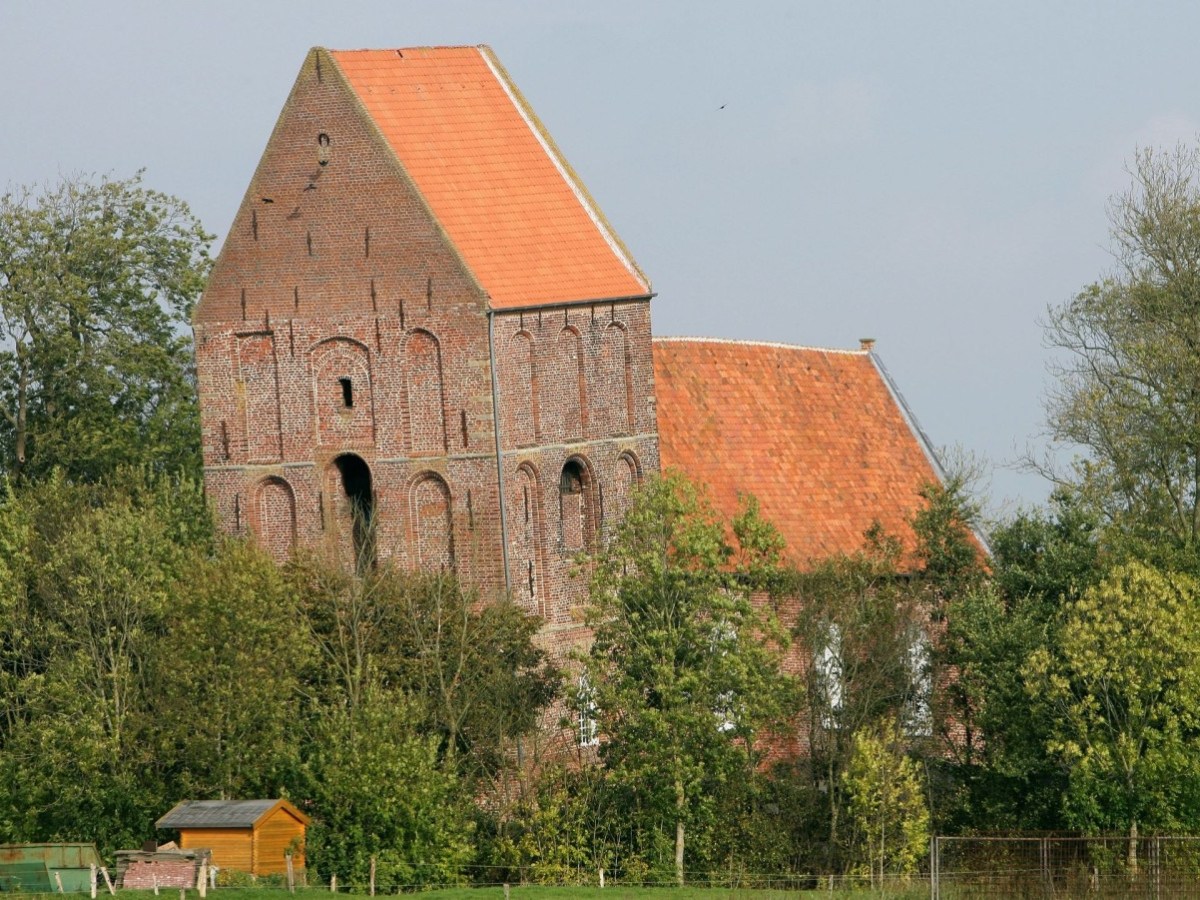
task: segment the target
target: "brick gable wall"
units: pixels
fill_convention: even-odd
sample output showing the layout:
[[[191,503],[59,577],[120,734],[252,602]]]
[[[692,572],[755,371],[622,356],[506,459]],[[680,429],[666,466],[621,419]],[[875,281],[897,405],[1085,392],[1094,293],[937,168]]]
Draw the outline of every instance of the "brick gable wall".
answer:
[[[491,313],[503,464],[497,468],[487,299],[327,55],[315,50],[306,60],[218,259],[195,319],[206,484],[220,520],[231,532],[250,533],[281,560],[297,546],[327,549],[351,564],[355,548],[354,509],[366,501],[374,512],[377,554],[414,568],[451,569],[492,597],[505,588],[499,478],[503,476],[510,579],[514,598],[547,619],[547,632],[574,641],[587,578],[574,576],[576,553],[613,526],[636,479],[658,467],[649,302],[642,300]],[[564,468],[578,476],[564,493]]]

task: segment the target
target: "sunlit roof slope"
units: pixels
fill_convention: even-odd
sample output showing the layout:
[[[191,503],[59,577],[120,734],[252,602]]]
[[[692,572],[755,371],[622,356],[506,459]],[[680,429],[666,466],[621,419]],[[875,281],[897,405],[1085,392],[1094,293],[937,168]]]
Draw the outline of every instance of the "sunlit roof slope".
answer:
[[[816,349],[775,344],[703,339],[655,338],[653,346],[661,461],[664,468],[677,468],[707,488],[718,510],[733,515],[743,493],[757,496],[763,513],[780,529],[792,560],[802,565],[836,552],[852,552],[862,547],[864,533],[877,521],[911,550],[913,538],[907,519],[921,506],[920,487],[938,478],[931,455],[869,352]]]
[[[488,47],[425,47],[396,50],[330,51],[332,58],[490,299],[493,309],[511,309],[574,301],[643,296],[651,291],[648,283]]]

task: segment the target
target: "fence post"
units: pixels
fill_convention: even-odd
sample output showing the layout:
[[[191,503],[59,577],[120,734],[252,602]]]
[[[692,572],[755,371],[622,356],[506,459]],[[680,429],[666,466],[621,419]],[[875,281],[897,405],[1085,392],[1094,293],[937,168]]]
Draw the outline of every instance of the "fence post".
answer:
[[[285,860],[288,891],[293,894],[295,893],[295,883],[293,861],[292,853],[285,853]]]
[[[331,874],[330,881],[330,892],[336,894],[337,890],[337,878],[336,873]]]
[[[939,837],[935,835],[930,838],[930,871],[931,893],[931,900],[940,900],[939,871]]]
[[[205,898],[207,895],[207,867],[205,863],[201,861],[197,871],[196,885],[200,898]]]
[[[152,882],[153,890],[155,897],[160,895],[158,879],[156,874],[152,874]],[[95,896],[94,889],[92,896],[94,900]]]
[[[97,868],[94,863],[90,865],[90,897],[94,900],[97,896],[96,878],[97,874]]]
[[[1040,862],[1042,882],[1044,890],[1048,893],[1051,888],[1050,859],[1049,844],[1048,838],[1042,838],[1039,843],[1040,845]]]
[[[369,895],[374,897],[375,893],[376,858],[373,855],[370,859],[369,880]]]
[[[1156,835],[1154,839],[1153,849],[1154,857],[1153,872],[1154,870],[1154,887],[1156,900],[1161,897],[1161,875],[1162,869],[1161,846],[1161,836]]]

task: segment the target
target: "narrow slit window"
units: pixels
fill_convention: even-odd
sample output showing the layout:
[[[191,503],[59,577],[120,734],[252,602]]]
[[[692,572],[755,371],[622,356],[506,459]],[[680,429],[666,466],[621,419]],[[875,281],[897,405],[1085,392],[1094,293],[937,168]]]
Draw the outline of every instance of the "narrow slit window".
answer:
[[[345,408],[353,408],[354,404],[353,387],[351,378],[346,377],[338,379],[341,390],[342,401]]]

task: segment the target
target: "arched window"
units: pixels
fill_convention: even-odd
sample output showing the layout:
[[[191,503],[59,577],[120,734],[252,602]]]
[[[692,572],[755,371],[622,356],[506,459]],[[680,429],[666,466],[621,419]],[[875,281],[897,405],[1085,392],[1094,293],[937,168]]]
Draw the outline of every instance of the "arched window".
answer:
[[[510,369],[510,395],[504,397],[504,407],[505,443],[509,446],[522,447],[536,445],[538,432],[539,414],[536,392],[536,372],[533,358],[532,337],[527,331],[520,331],[514,335],[509,344],[508,362]]]
[[[354,454],[343,454],[333,461],[339,475],[344,501],[339,506],[340,531],[348,530],[352,538],[351,543],[356,571],[361,572],[375,563],[375,544],[374,495],[370,469],[362,458]]]
[[[813,674],[816,684],[816,696],[821,699],[820,719],[822,727],[829,730],[839,727],[843,706],[844,674],[843,645],[840,627],[835,623],[829,623],[824,629],[819,646],[815,648],[813,660]]]
[[[595,698],[595,693],[586,673],[579,675],[577,699],[578,709],[578,726],[577,739],[580,747],[596,746],[599,742],[599,736],[596,718],[598,710]]]
[[[438,475],[431,472],[423,475],[413,485],[411,491],[411,515],[414,527],[415,549],[415,560],[418,566],[428,571],[455,571],[453,524],[450,490],[445,481]]]
[[[370,352],[364,344],[346,337],[336,337],[319,342],[310,351],[310,358],[313,398],[318,440],[323,446],[339,449],[370,446],[375,442]]]
[[[547,588],[543,574],[543,539],[542,503],[537,475],[530,464],[524,463],[517,470],[510,487],[509,522],[510,560],[513,598],[534,613],[548,615]]]
[[[596,537],[599,517],[597,513],[596,490],[590,470],[585,461],[578,457],[573,457],[564,464],[559,481],[560,515],[560,535],[562,546],[567,550],[580,550],[592,544]]]
[[[593,396],[593,403],[601,404],[604,414],[597,432],[600,436],[623,435],[632,433],[631,413],[633,402],[632,375],[625,328],[619,323],[614,322],[605,327],[599,363],[601,391],[599,396]]]
[[[624,451],[617,458],[614,477],[611,488],[606,497],[606,534],[610,534],[617,528],[627,512],[634,493],[641,484],[642,475],[640,463],[632,452]]]
[[[292,488],[284,479],[272,476],[264,479],[259,483],[256,493],[256,520],[255,529],[258,542],[278,562],[284,562],[294,550],[296,539],[296,504]]]
[[[409,335],[405,348],[405,358],[411,447],[413,455],[439,455],[447,452],[443,374],[439,343],[436,337],[428,331],[416,330]]]
[[[928,636],[923,629],[913,628],[909,635],[907,659],[909,673],[909,690],[904,712],[904,728],[911,737],[928,737],[932,735],[932,671],[931,648]]]

